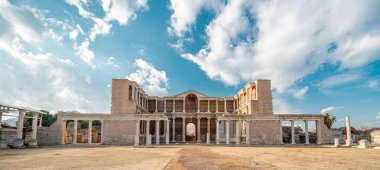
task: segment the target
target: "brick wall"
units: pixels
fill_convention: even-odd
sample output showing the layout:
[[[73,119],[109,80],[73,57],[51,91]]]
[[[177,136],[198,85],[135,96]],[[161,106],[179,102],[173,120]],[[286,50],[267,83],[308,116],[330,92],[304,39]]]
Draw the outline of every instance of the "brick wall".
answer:
[[[255,121],[250,121],[250,130],[251,140],[251,144],[281,144],[282,139],[281,136],[281,131],[280,121],[278,120],[253,120]]]
[[[106,120],[108,121],[104,121],[104,144],[126,145],[133,145],[134,143],[134,138],[136,130],[136,121],[128,121],[110,120]]]

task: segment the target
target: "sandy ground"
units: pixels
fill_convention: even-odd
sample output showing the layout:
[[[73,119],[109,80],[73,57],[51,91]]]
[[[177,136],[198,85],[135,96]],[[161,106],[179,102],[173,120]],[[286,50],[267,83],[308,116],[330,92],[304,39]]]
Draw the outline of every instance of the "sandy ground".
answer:
[[[0,150],[0,169],[176,169],[279,169],[380,169],[380,150],[370,149],[344,148],[333,148],[314,146],[278,146],[274,147],[262,146],[247,147],[223,146],[172,145],[153,148],[136,148],[124,146],[71,146],[67,145],[65,146],[44,147],[33,149],[14,149]]]

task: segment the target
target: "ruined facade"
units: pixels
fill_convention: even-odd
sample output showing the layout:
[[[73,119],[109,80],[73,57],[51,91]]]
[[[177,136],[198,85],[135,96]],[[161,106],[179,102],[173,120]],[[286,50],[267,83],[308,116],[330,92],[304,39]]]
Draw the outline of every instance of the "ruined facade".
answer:
[[[67,129],[66,122],[70,120],[74,121],[74,126],[72,134],[77,135],[78,131],[78,120],[89,120],[89,128],[88,143],[92,143],[92,120],[101,120],[101,138],[100,143],[104,144],[145,145],[150,146],[155,144],[184,143],[225,144],[283,144],[283,140],[282,121],[289,121],[291,125],[291,135],[292,139],[291,143],[295,144],[294,129],[294,121],[301,121],[305,123],[305,131],[308,131],[308,122],[315,121],[316,128],[317,144],[327,143],[328,130],[323,121],[323,116],[319,114],[291,114],[279,115],[273,113],[273,109],[271,83],[269,80],[258,80],[254,82],[247,83],[244,87],[233,96],[225,97],[214,97],[192,90],[187,91],[173,96],[166,96],[162,97],[154,96],[150,96],[143,91],[136,82],[125,79],[112,79],[112,92],[111,113],[64,114],[60,114],[56,123],[49,127],[44,127],[40,130],[43,135],[39,135],[41,143],[62,144],[68,143],[66,139]],[[51,137],[59,136],[59,139],[49,139],[48,134],[53,133]],[[309,145],[309,136],[305,135],[305,143]],[[77,144],[76,138],[72,137],[72,143]]]

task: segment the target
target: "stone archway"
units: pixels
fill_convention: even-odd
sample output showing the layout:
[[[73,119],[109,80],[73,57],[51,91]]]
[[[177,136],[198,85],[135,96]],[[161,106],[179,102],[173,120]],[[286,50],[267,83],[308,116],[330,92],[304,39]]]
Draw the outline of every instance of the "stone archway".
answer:
[[[185,112],[190,113],[195,113],[197,112],[198,102],[197,96],[194,94],[190,94],[186,96],[185,101]]]
[[[188,123],[186,126],[186,141],[191,142],[195,142],[196,140],[196,127],[194,123]]]

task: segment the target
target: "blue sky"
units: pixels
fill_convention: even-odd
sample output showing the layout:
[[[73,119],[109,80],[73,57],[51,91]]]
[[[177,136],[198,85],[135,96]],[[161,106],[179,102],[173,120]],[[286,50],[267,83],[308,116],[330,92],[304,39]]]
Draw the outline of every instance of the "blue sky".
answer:
[[[344,115],[350,115],[354,126],[380,127],[380,19],[379,2],[370,0],[359,1],[335,1],[330,4],[320,1],[271,1],[249,0],[223,1],[215,0],[172,1],[82,0],[50,1],[51,0],[27,1],[18,0],[12,1],[2,0],[0,6],[0,102],[54,111],[110,112],[110,84],[112,78],[129,78],[138,82],[151,95],[171,95],[191,89],[213,96],[232,96],[247,82],[259,79],[272,79],[275,113],[318,113],[329,112],[338,117],[337,127],[344,125]]]

